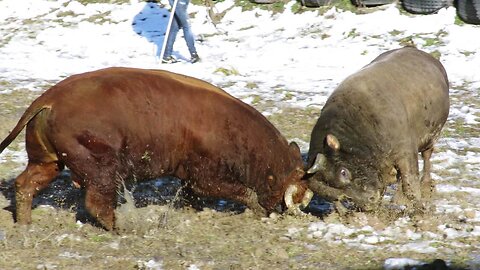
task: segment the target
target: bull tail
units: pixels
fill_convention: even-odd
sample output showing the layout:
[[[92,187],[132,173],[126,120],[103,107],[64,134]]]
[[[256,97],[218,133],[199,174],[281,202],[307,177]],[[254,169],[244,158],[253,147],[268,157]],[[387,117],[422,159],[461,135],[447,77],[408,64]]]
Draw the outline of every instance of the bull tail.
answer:
[[[51,107],[47,105],[39,106],[35,106],[31,105],[22,116],[20,119],[17,124],[9,134],[0,144],[0,153],[2,153],[12,142],[19,134],[28,123],[33,119],[41,112],[45,109],[49,109]]]

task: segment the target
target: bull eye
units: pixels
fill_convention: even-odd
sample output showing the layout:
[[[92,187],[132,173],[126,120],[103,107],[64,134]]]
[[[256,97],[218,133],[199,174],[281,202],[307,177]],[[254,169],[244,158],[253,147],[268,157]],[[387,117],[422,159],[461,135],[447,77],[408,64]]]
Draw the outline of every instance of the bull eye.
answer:
[[[348,169],[342,167],[338,172],[338,176],[339,182],[343,185],[349,185],[351,180],[351,175]]]
[[[274,180],[274,176],[270,175],[267,177],[267,181],[270,183],[272,183]]]
[[[351,179],[351,175],[348,169],[344,168],[341,168],[340,173],[340,177],[350,180]]]

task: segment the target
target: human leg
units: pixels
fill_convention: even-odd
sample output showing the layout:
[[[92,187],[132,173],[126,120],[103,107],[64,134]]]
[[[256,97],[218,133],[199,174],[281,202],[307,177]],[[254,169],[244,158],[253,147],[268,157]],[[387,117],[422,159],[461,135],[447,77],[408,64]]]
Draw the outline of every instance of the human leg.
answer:
[[[176,10],[175,15],[179,28],[183,29],[184,36],[187,46],[192,58],[192,62],[195,62],[199,60],[199,59],[195,46],[194,41],[194,37],[189,23],[188,22],[188,14],[187,10],[188,4],[188,0],[179,0]]]
[[[173,45],[176,39],[177,34],[179,30],[179,26],[177,22],[176,16],[175,16],[172,22],[171,28],[168,37],[163,57],[162,62],[167,63],[171,63],[176,62],[175,58],[173,58],[172,53],[173,49]]]

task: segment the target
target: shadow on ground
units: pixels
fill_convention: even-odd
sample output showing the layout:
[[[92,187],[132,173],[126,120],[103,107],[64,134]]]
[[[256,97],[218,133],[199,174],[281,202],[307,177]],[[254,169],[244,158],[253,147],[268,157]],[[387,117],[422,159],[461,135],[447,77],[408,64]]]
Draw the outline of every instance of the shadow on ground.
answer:
[[[126,184],[127,190],[131,193],[137,208],[144,207],[151,205],[170,205],[176,208],[179,208],[188,206],[200,211],[205,208],[213,209],[219,212],[230,212],[234,214],[243,213],[246,207],[243,205],[229,200],[210,198],[202,198],[194,196],[184,191],[180,180],[173,177],[164,177],[156,179],[134,183],[136,182]],[[46,205],[58,209],[68,210],[76,213],[76,219],[82,222],[87,222],[96,224],[95,219],[91,218],[86,211],[84,204],[84,191],[74,187],[71,181],[69,171],[65,170],[45,189],[34,197],[32,209],[42,205]],[[322,217],[331,212],[332,207],[330,203],[317,196],[314,196],[309,206],[304,211],[318,217]],[[0,191],[3,195],[11,203],[3,209],[11,212],[13,218],[15,211],[15,202],[14,179],[4,181],[0,181]],[[127,203],[124,195],[123,187],[119,192],[118,203],[121,204]]]

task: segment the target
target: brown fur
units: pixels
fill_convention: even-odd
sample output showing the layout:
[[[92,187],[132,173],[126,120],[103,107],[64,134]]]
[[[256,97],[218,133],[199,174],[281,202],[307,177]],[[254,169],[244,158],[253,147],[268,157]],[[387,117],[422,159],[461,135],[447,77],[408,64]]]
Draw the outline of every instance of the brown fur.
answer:
[[[306,185],[300,180],[303,175],[301,156],[298,147],[289,146],[286,140],[271,123],[257,111],[220,89],[198,79],[164,71],[123,68],[109,68],[92,72],[71,76],[51,88],[32,103],[13,130],[0,145],[0,152],[4,150],[26,125],[26,145],[29,161],[26,169],[16,180],[17,221],[24,224],[31,222],[31,210],[32,198],[38,191],[47,186],[65,165],[71,170],[73,183],[86,189],[85,205],[90,214],[109,230],[114,228],[114,210],[117,201],[116,192],[121,180],[134,177],[139,180],[171,175],[182,178],[197,195],[231,199],[245,204],[254,210],[263,214],[273,211],[282,201],[285,190],[289,184],[298,184],[302,194],[297,193],[296,200],[300,200]]]

